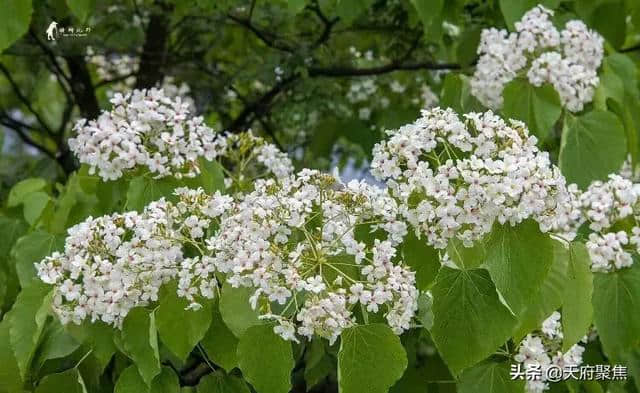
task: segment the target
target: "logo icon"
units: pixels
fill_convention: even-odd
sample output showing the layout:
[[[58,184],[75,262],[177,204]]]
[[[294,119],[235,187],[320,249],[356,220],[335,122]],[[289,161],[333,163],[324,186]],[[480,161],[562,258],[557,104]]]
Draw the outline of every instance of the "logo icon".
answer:
[[[57,22],[53,21],[54,22],[51,22],[46,31],[47,36],[47,40],[51,41],[53,40],[55,41],[58,33]]]

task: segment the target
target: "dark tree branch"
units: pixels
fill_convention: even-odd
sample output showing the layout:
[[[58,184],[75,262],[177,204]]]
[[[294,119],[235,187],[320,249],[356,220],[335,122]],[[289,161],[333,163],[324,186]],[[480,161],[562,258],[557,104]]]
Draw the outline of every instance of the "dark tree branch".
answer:
[[[461,69],[460,64],[446,63],[422,62],[412,63],[393,62],[383,66],[364,68],[340,67],[311,67],[307,69],[309,77],[348,77],[378,75],[397,71],[420,70],[420,69],[429,70]],[[230,132],[240,132],[249,126],[253,120],[262,116],[267,112],[270,107],[273,100],[281,93],[290,87],[301,76],[296,74],[284,79],[259,98],[247,105],[239,115],[233,120],[228,128]]]
[[[24,143],[36,149],[50,158],[56,160],[55,154],[50,151],[43,146],[39,144],[32,139],[25,130],[31,127],[23,123],[3,114],[0,118],[0,124],[4,126],[9,129],[13,130]]]
[[[170,24],[169,15],[171,8],[168,4],[158,0],[155,4],[159,7],[155,12],[151,14],[145,33],[145,41],[143,45],[143,51],[140,58],[140,64],[136,82],[136,88],[140,89],[145,88],[152,88],[162,81],[164,75],[167,56],[167,50],[169,38],[169,28]]]
[[[229,19],[251,31],[256,37],[266,45],[271,48],[289,53],[294,53],[294,48],[287,44],[280,41],[278,37],[269,32],[263,31],[254,26],[249,19],[239,17],[232,14],[228,14]]]
[[[621,54],[622,53],[626,53],[635,51],[640,50],[640,43],[637,44],[627,48],[620,49]]]
[[[180,377],[181,385],[186,386],[193,386],[197,385],[200,380],[203,376],[207,375],[214,371],[209,365],[204,362],[199,363],[192,369],[187,372]]]
[[[72,82],[70,77],[65,73],[57,59],[55,54],[39,37],[30,29],[29,33],[36,43],[48,57],[55,70],[54,74],[58,80],[62,88],[65,92],[65,94],[69,94],[68,89],[62,81],[63,80],[70,86]]]
[[[394,62],[382,66],[362,68],[342,67],[338,66],[334,67],[311,67],[308,71],[310,76],[314,77],[318,76],[331,77],[342,77],[365,76],[378,75],[398,71],[427,70],[456,70],[461,68],[460,64],[448,63],[422,62],[410,63],[401,63]]]
[[[99,88],[110,84],[120,82],[125,80],[136,75],[135,71],[127,74],[118,76],[111,79],[105,79],[100,81],[95,84],[95,88]]]
[[[71,83],[71,90],[77,104],[83,116],[88,119],[94,119],[98,117],[100,109],[91,78],[83,55],[69,55],[64,57],[68,67],[72,76]]]
[[[316,1],[315,4],[307,7],[310,10],[319,18],[324,25],[323,31],[316,41],[311,45],[312,50],[315,49],[329,40],[332,30],[335,25],[340,19],[337,17],[331,20],[326,17],[322,11],[319,5]]]
[[[273,100],[282,92],[288,88],[293,82],[300,77],[297,75],[292,75],[282,80],[263,95],[255,101],[245,107],[241,113],[235,118],[228,128],[229,132],[240,132],[247,128],[256,117],[260,117],[265,113],[266,113]]]
[[[54,134],[52,130],[46,123],[42,117],[33,107],[30,101],[22,92],[16,82],[12,77],[8,69],[3,65],[5,64],[0,63],[0,70],[8,81],[17,97],[27,109],[31,114],[33,114],[40,125],[48,134],[52,135]]]

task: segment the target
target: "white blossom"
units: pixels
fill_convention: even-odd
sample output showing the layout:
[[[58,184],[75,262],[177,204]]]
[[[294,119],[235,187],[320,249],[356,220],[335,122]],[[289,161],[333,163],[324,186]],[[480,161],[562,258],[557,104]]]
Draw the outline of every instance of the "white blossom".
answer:
[[[558,31],[551,22],[552,11],[540,5],[526,12],[520,21],[515,23],[516,32],[511,33],[493,28],[482,30],[478,52],[480,56],[476,70],[471,81],[472,94],[478,98],[485,106],[495,110],[500,109],[503,103],[502,93],[505,85],[515,79],[526,78],[535,87],[549,82],[558,93],[563,104],[569,111],[578,112],[582,110],[584,105],[592,101],[595,89],[599,82],[597,71],[601,64],[603,56],[603,38],[596,32],[588,29],[584,23],[578,20],[572,20],[566,23],[564,30]]]
[[[562,352],[562,327],[560,322],[561,316],[557,311],[543,322],[540,330],[527,335],[521,342],[514,360],[522,364],[524,370],[537,370],[536,374],[531,373],[532,379],[527,379],[526,386],[527,393],[540,393],[550,388],[550,381],[547,380],[547,370],[551,367],[557,367],[566,372],[572,368],[579,366],[582,362],[582,355],[585,349],[581,344],[575,344],[566,352]]]
[[[146,305],[157,300],[160,287],[172,279],[178,280],[178,294],[192,302],[191,308],[197,308],[196,296],[213,297],[216,286],[214,265],[210,263],[210,255],[187,258],[184,253],[184,246],[202,243],[200,248],[205,249],[204,233],[222,213],[231,207],[231,198],[218,192],[212,196],[206,195],[202,189],[194,190],[182,188],[176,190],[178,202],[174,203],[161,199],[148,205],[142,212],[117,213],[96,218],[90,217],[81,223],[69,228],[63,252],[55,252],[36,265],[38,275],[43,282],[54,285],[55,289],[53,308],[63,323],[73,322],[78,324],[87,318],[119,326],[131,308]]]
[[[91,174],[96,171],[105,180],[114,180],[120,178],[126,171],[142,166],[158,178],[171,175],[178,178],[195,176],[199,173],[198,160],[201,156],[211,161],[214,157],[216,144],[214,132],[204,124],[202,117],[192,117],[189,112],[189,105],[179,97],[169,98],[162,90],[150,89],[148,90],[135,90],[131,93],[124,95],[117,92],[111,100],[113,106],[110,111],[103,111],[97,119],[89,121],[83,119],[77,122],[74,128],[78,136],[69,139],[69,147],[77,156],[80,162],[89,165]]]
[[[409,328],[417,307],[417,294],[414,273],[404,266],[395,248],[407,232],[406,225],[399,219],[397,203],[382,190],[358,181],[342,184],[333,176],[310,170],[304,170],[296,175],[278,181],[271,179],[257,181],[254,191],[242,197],[229,216],[222,220],[219,233],[208,240],[217,270],[226,273],[228,282],[232,285],[252,288],[251,305],[266,318],[277,321],[276,332],[286,339],[293,339],[291,327],[295,326],[298,335],[310,338],[316,334],[334,342],[344,329],[358,323],[353,311],[356,306],[368,313],[379,313],[384,316],[392,329],[398,334]],[[375,241],[368,238],[371,231],[375,231]]]
[[[392,195],[398,199],[402,214],[419,235],[424,235],[427,243],[437,248],[445,248],[450,238],[456,237],[468,246],[488,232],[495,221],[514,225],[528,218],[537,220],[542,231],[571,232],[572,217],[578,213],[571,209],[571,195],[558,168],[551,164],[547,153],[538,150],[535,137],[529,135],[523,123],[513,120],[507,123],[491,112],[465,114],[462,120],[450,109],[423,110],[421,117],[413,123],[402,126],[397,130],[387,131],[389,138],[374,147],[371,169],[374,177],[386,182]]]

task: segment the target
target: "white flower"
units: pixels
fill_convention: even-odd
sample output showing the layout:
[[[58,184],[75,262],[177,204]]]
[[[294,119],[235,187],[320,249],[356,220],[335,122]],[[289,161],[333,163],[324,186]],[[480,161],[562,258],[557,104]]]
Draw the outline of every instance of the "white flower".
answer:
[[[586,222],[591,232],[586,243],[591,259],[592,271],[606,272],[624,268],[633,265],[632,253],[640,252],[640,184],[635,184],[630,180],[616,174],[611,174],[607,181],[595,181],[582,193],[577,194],[581,215],[573,221],[576,228]],[[615,225],[622,222],[628,222],[629,225],[622,226],[623,230],[614,230]]]
[[[214,266],[209,255],[186,258],[183,251],[185,244],[191,245],[201,243],[200,248],[206,249],[201,237],[204,230],[210,227],[217,215],[211,215],[205,207],[215,204],[230,207],[230,198],[219,193],[209,196],[201,189],[195,190],[181,188],[174,191],[180,200],[175,204],[162,199],[147,206],[142,213],[132,212],[120,213],[94,218],[90,217],[69,229],[63,253],[55,252],[36,265],[38,276],[45,282],[55,286],[55,292],[53,308],[63,323],[72,322],[79,324],[89,316],[91,321],[100,320],[119,327],[131,308],[148,304],[157,300],[160,286],[175,278],[178,283],[178,295],[187,298],[191,303],[188,309],[198,309],[195,296],[214,297],[213,288],[217,287]],[[193,236],[194,228],[199,228],[198,236]]]
[[[382,190],[358,181],[342,184],[336,177],[311,170],[303,170],[299,174],[279,180],[269,179],[256,181],[254,192],[244,195],[228,216],[223,219],[219,233],[207,241],[217,270],[227,274],[227,280],[233,285],[252,288],[254,292],[251,298],[252,307],[259,309],[263,317],[275,320],[280,327],[275,331],[286,339],[292,339],[291,326],[295,326],[297,334],[307,337],[318,335],[333,342],[344,329],[358,322],[352,311],[359,303],[370,312],[386,317],[388,324],[398,334],[409,328],[417,307],[417,294],[414,273],[404,266],[395,248],[407,232],[406,225],[399,219],[398,204]],[[367,236],[373,231],[377,231],[375,242]]]
[[[572,20],[566,23],[565,29],[560,32],[554,27],[550,19],[552,11],[539,5],[526,13],[519,22],[515,23],[516,31],[509,34],[506,30],[486,29],[482,31],[478,52],[480,56],[477,67],[470,84],[472,92],[485,106],[495,110],[500,109],[503,103],[502,93],[505,85],[515,79],[526,77],[533,86],[540,86],[544,83],[550,83],[558,93],[563,104],[569,111],[578,112],[582,110],[584,105],[592,101],[599,80],[597,73],[603,58],[603,38],[597,33],[588,29],[582,21]]]
[[[539,393],[550,388],[547,378],[547,370],[551,367],[558,367],[567,373],[570,368],[579,366],[582,362],[582,354],[584,351],[584,347],[578,344],[573,345],[566,353],[562,353],[562,328],[560,322],[561,316],[559,312],[555,312],[542,323],[541,331],[529,334],[522,340],[518,349],[518,353],[513,357],[516,362],[522,363],[524,370],[537,370],[536,374],[529,374],[534,377],[526,381],[526,391],[530,393],[534,392]],[[568,373],[564,377],[569,377]]]
[[[205,156],[206,149],[214,143],[215,133],[205,125],[201,117],[192,117],[189,112],[189,105],[179,97],[169,98],[163,90],[150,89],[148,90],[135,90],[131,93],[124,95],[117,92],[111,100],[113,107],[110,111],[103,111],[96,120],[87,121],[83,119],[76,123],[74,129],[78,136],[69,139],[69,147],[78,156],[79,162],[90,165],[90,174],[96,171],[105,180],[115,180],[122,176],[125,172],[139,166],[145,167],[158,178],[172,175],[176,177],[193,177],[199,173],[198,158]]]
[[[450,109],[423,110],[421,118],[396,130],[387,131],[389,138],[374,147],[371,171],[375,177],[386,182],[392,195],[399,200],[401,213],[419,235],[424,235],[427,243],[437,248],[445,248],[451,238],[456,237],[468,246],[488,232],[495,221],[514,225],[528,218],[536,218],[542,231],[572,232],[571,219],[574,215],[572,197],[558,168],[551,164],[547,153],[538,150],[535,138],[530,136],[523,123],[515,121],[506,122],[491,112],[466,114],[462,120]]]

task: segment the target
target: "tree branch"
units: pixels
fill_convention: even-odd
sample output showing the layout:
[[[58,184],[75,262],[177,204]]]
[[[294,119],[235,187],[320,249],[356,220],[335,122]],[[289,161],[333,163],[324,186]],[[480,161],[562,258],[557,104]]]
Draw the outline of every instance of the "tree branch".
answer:
[[[182,386],[193,386],[197,385],[200,379],[204,376],[213,372],[210,366],[204,362],[200,362],[195,367],[184,374],[180,378]]]
[[[24,143],[36,149],[50,158],[54,160],[56,159],[55,154],[33,140],[24,129],[31,127],[4,114],[0,118],[0,124],[4,126],[9,129],[13,130]]]
[[[271,48],[289,53],[294,53],[294,48],[285,43],[281,43],[278,41],[278,37],[270,37],[271,33],[263,31],[254,26],[249,19],[241,18],[229,13],[228,18],[240,25],[246,28],[250,31],[261,41],[266,45]]]
[[[155,12],[151,14],[145,33],[145,41],[143,45],[143,51],[140,58],[140,64],[137,76],[135,87],[139,89],[146,88],[152,88],[162,81],[164,76],[168,42],[170,33],[169,28],[170,24],[169,17],[171,6],[160,0],[155,2],[158,8]]]
[[[100,110],[91,77],[86,64],[84,56],[80,55],[69,55],[64,57],[72,76],[71,83],[71,90],[77,104],[83,116],[88,119],[94,119],[98,117]]]
[[[239,132],[244,130],[256,117],[260,117],[266,112],[272,101],[274,99],[283,91],[296,80],[300,77],[297,75],[292,75],[282,80],[263,95],[255,101],[245,107],[241,113],[235,118],[228,128],[229,132]]]
[[[418,70],[423,69],[434,70],[457,69],[461,68],[459,64],[447,63],[422,62],[416,63],[405,63],[393,62],[383,66],[363,68],[341,67],[311,67],[307,69],[309,77],[348,77],[378,75],[398,71]],[[271,103],[280,93],[284,91],[295,81],[300,78],[300,75],[296,74],[284,79],[263,95],[245,107],[241,113],[233,120],[228,128],[229,132],[239,132],[247,128],[253,120],[262,116],[267,112]]]
[[[367,76],[384,74],[397,71],[428,70],[456,70],[461,68],[460,64],[450,63],[420,62],[414,63],[401,63],[393,62],[386,65],[374,67],[361,68],[343,67],[313,67],[309,68],[309,76],[316,77],[316,76],[333,77]]]
[[[33,114],[40,125],[48,134],[52,135],[54,134],[52,130],[46,123],[40,114],[34,109],[29,100],[22,92],[19,87],[15,81],[12,77],[9,71],[4,65],[5,64],[0,63],[0,70],[8,81],[17,97],[28,110],[29,112]]]
[[[640,50],[640,43],[637,44],[627,48],[620,49],[620,51],[618,52],[625,53],[631,52],[635,51]]]

